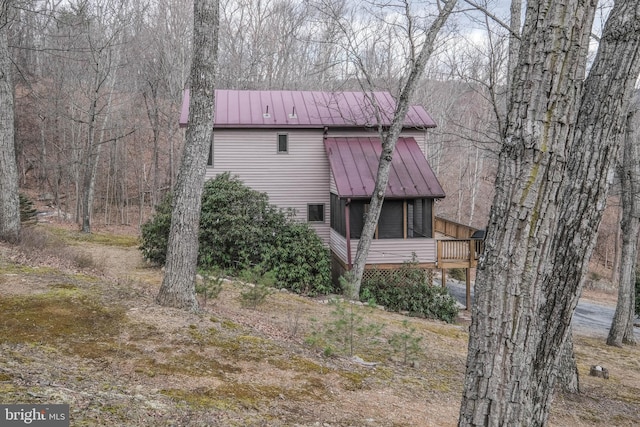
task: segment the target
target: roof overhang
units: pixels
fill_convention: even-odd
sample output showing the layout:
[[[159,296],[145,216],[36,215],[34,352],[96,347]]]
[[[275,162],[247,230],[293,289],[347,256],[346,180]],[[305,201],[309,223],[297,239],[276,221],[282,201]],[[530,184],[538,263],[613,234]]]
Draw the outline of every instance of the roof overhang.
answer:
[[[374,190],[379,161],[382,150],[381,140],[377,137],[334,137],[326,138],[324,143],[339,198],[370,198]],[[444,198],[445,194],[436,176],[414,138],[399,138],[393,154],[389,176],[389,181],[385,195],[388,198]]]

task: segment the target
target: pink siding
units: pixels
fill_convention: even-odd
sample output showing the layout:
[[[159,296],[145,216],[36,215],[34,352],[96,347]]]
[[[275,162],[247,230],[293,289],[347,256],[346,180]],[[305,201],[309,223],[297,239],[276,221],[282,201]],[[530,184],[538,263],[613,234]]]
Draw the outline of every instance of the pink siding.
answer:
[[[207,167],[207,178],[212,178],[220,173],[229,171],[234,175],[238,175],[243,182],[255,190],[268,193],[270,202],[282,208],[292,208],[296,210],[297,219],[307,222],[307,204],[325,204],[325,223],[310,223],[325,243],[329,243],[329,205],[330,201],[329,188],[330,183],[328,162],[324,149],[321,130],[289,130],[289,152],[285,154],[277,153],[277,135],[283,131],[260,129],[256,130],[216,129],[214,133],[213,166]]]
[[[436,263],[437,259],[437,246],[436,239],[381,239],[373,241],[367,259],[367,265],[394,264],[400,264],[411,259],[414,252],[419,262],[424,263]],[[339,257],[341,261],[347,264],[346,238],[342,236],[334,230],[330,230],[330,249]],[[351,260],[355,259],[355,255],[358,243],[358,239],[351,239]]]

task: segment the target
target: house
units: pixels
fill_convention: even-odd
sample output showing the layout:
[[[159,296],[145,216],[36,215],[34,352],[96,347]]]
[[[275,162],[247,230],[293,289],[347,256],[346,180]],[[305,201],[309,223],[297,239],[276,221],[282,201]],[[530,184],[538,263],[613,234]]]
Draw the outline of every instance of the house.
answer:
[[[207,178],[229,171],[255,190],[268,193],[271,203],[283,208],[294,208],[298,220],[308,222],[331,249],[335,275],[349,269],[354,258],[370,197],[373,191],[381,147],[378,129],[389,125],[396,103],[389,93],[285,91],[261,91],[217,90],[215,100],[214,138],[207,169]],[[435,123],[423,107],[415,105],[410,108],[393,157],[390,178],[376,234],[367,259],[367,267],[391,268],[411,259],[414,253],[423,268],[438,268],[438,244],[435,233],[434,201],[446,196],[426,158],[428,143],[428,129],[435,127]],[[189,94],[186,90],[180,120],[182,127],[188,123]]]

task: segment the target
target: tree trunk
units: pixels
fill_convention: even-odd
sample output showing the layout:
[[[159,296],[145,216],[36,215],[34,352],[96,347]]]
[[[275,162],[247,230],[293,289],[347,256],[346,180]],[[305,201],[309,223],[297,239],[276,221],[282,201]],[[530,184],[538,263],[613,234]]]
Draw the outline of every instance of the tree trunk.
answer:
[[[94,203],[96,179],[102,144],[106,141],[105,135],[110,117],[112,106],[112,99],[117,79],[117,68],[122,47],[120,37],[108,41],[102,48],[96,48],[93,53],[95,64],[93,64],[94,80],[91,95],[91,104],[89,109],[88,146],[85,154],[84,165],[82,209],[82,232],[91,233],[91,219]],[[108,84],[108,97],[106,103],[102,108],[98,108],[98,103],[104,84]],[[100,114],[104,117],[102,123],[99,136],[97,127]],[[102,109],[106,111],[101,114]]]
[[[607,340],[608,345],[621,347],[623,343],[630,344],[635,344],[634,330],[633,326],[635,310],[635,291],[638,236],[640,232],[640,185],[640,156],[638,142],[633,135],[633,119],[634,113],[630,112],[627,117],[627,125],[624,146],[623,163],[620,169],[622,212],[621,228],[622,232],[622,249],[620,266],[618,299],[616,309]]]
[[[570,324],[604,207],[609,173],[617,146],[617,139],[632,88],[639,71],[640,2],[619,0],[612,9],[593,67],[582,89],[586,54],[596,1],[547,1],[529,2],[503,146],[483,258],[478,273],[470,336],[465,386],[459,425],[545,425],[564,344],[570,330]]]
[[[99,86],[96,86],[96,90],[89,109],[89,115],[88,138],[87,146],[85,153],[82,192],[82,200],[81,204],[82,218],[81,230],[85,233],[90,233],[91,229],[91,218],[95,185],[95,180],[100,148],[98,144],[95,140],[97,115],[97,103]],[[98,70],[96,72],[96,85],[99,80]]]
[[[428,60],[433,52],[436,38],[441,29],[444,25],[456,4],[458,0],[448,0],[429,29],[423,42],[421,50],[417,57],[412,58],[410,70],[398,98],[393,120],[389,129],[381,132],[382,149],[374,189],[355,256],[349,284],[350,289],[346,290],[352,299],[358,299],[363,275],[368,254],[380,215],[384,198],[388,184],[390,167],[397,140],[402,130],[411,99]]]
[[[551,249],[553,256],[551,268],[543,286],[546,304],[542,307],[540,315],[542,331],[546,331],[538,347],[534,365],[542,368],[538,370],[538,382],[553,375],[553,366],[549,362],[555,357],[563,335],[571,332],[564,329],[564,319],[571,318],[578,300],[596,240],[597,232],[605,207],[618,149],[624,133],[627,113],[636,80],[640,72],[640,3],[636,0],[622,0],[616,2],[607,21],[596,57],[584,87],[579,113],[568,156],[569,162],[565,172],[560,197],[559,212],[561,213]],[[538,388],[538,395],[534,397],[546,419],[552,396],[552,392]]]
[[[549,238],[552,234],[556,198],[564,159],[564,138],[568,137],[565,121],[574,121],[576,115],[575,96],[582,80],[593,11],[589,13],[589,5],[576,10],[575,6],[550,0],[528,8],[521,40],[522,46],[514,78],[503,144],[500,155],[495,194],[485,244],[483,259],[477,271],[475,301],[472,314],[465,386],[459,425],[533,425],[533,402],[528,398],[539,385],[532,382],[531,373],[535,347],[525,343],[529,339],[538,340],[541,332],[536,326],[540,283],[536,273],[544,268]],[[552,103],[556,109],[551,115],[548,110]],[[568,35],[563,28],[574,28]]]
[[[614,239],[614,259],[613,266],[611,271],[610,280],[613,283],[619,283],[620,278],[621,258],[621,246],[620,242],[622,241],[622,231],[621,227],[616,227],[616,233]],[[619,206],[617,210],[617,223],[622,223],[622,218],[623,212],[622,206]],[[619,204],[622,205],[622,202]]]
[[[142,94],[145,104],[147,115],[149,120],[152,132],[153,159],[152,166],[152,185],[150,193],[150,201],[153,207],[159,203],[158,193],[159,187],[159,176],[160,172],[159,157],[160,123],[158,101],[158,94],[157,81],[150,79],[147,83],[149,91],[149,96],[145,90]]]
[[[160,304],[194,311],[199,308],[195,295],[195,284],[198,254],[198,238],[202,192],[204,183],[208,153],[213,140],[214,106],[215,83],[217,63],[219,20],[218,0],[194,0],[194,17],[193,56],[191,69],[190,114],[182,160],[174,194],[171,225],[167,251],[166,272],[156,301]]]
[[[9,56],[8,39],[8,26],[9,2],[1,2],[0,7],[0,240],[12,243],[19,241],[21,228],[20,219],[18,176],[15,148],[14,107],[13,89],[11,77],[12,63]]]
[[[579,376],[576,359],[574,354],[572,330],[570,325],[566,340],[562,348],[558,369],[558,384],[561,390],[565,393],[575,394],[580,392],[579,387]]]

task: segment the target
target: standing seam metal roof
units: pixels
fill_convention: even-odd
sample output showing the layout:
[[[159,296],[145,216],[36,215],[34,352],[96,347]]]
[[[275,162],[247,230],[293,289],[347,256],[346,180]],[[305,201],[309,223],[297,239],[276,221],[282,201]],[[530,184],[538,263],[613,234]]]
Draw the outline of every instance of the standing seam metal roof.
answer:
[[[275,91],[223,90],[216,90],[215,95],[216,102],[214,123],[216,127],[238,128],[273,127],[292,127],[321,128],[326,126],[345,127],[375,126],[379,123],[386,126],[391,124],[396,103],[389,92],[376,92],[369,94],[362,92]],[[435,122],[422,106],[415,105],[410,107],[405,120],[405,127],[424,128],[435,127]],[[181,126],[187,126],[189,111],[189,90],[185,89],[184,94],[180,122]],[[376,114],[375,104],[379,107],[380,114]]]
[[[337,137],[333,138],[325,138],[325,148],[336,185],[338,196],[353,198],[370,198],[374,190],[379,160],[382,149],[380,138],[375,137]],[[385,197],[392,198],[444,198],[445,194],[436,176],[414,138],[399,138],[393,155],[389,178],[389,182]]]

